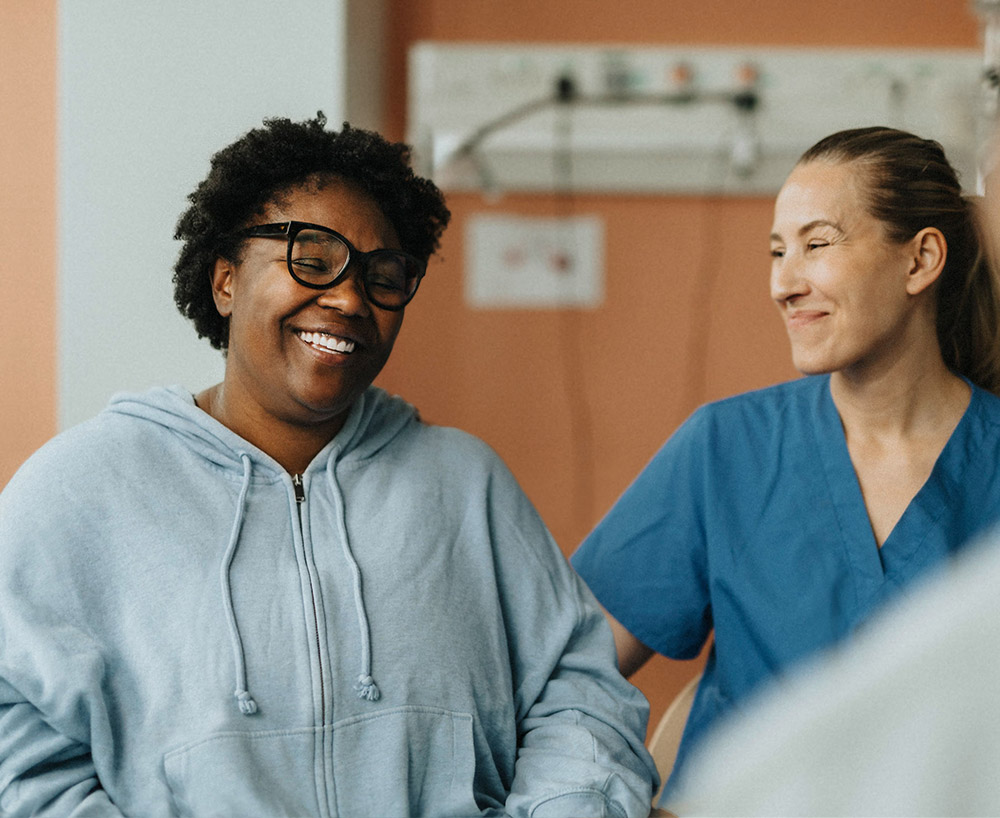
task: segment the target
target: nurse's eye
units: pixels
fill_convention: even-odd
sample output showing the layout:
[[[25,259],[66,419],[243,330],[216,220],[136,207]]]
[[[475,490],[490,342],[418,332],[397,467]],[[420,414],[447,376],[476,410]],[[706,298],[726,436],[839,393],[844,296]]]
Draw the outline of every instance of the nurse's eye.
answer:
[[[785,249],[781,247],[772,247],[770,250],[770,254],[772,258],[783,258],[785,254]]]
[[[830,242],[820,239],[810,240],[807,244],[807,250],[814,250],[819,249],[823,247],[829,246]]]

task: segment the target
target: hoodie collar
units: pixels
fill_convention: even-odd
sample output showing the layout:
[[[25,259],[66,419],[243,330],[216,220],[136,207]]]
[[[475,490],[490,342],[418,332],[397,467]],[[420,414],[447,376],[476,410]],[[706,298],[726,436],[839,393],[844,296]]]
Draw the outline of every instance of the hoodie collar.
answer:
[[[278,480],[285,472],[278,462],[197,407],[190,392],[178,386],[154,388],[139,394],[123,393],[114,396],[105,411],[142,418],[167,428],[186,441],[188,445],[206,459],[240,476],[244,470],[241,457],[244,453],[252,459],[254,476]],[[371,457],[391,442],[417,414],[415,408],[405,401],[371,385],[351,407],[343,427],[317,455],[306,469],[307,474],[325,469],[331,457],[337,460],[362,460]]]

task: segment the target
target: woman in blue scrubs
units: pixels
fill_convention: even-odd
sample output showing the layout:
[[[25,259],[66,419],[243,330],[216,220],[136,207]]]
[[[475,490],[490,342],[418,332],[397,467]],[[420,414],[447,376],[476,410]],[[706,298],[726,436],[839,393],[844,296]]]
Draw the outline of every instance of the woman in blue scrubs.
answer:
[[[977,216],[938,143],[884,127],[839,132],[817,143],[801,158],[777,196],[771,242],[771,295],[787,328],[794,365],[807,377],[703,406],[673,435],[577,551],[572,561],[610,615],[622,672],[629,676],[655,652],[680,660],[696,657],[714,629],[714,641],[678,754],[674,780],[692,745],[712,722],[785,667],[850,635],[901,588],[939,563],[1000,517],[1000,361],[1000,288],[981,239]]]

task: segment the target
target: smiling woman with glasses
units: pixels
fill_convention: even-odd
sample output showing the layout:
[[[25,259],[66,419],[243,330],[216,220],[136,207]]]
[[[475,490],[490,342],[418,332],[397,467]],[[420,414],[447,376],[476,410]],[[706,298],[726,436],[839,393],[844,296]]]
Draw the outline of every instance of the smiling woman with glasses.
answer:
[[[201,335],[226,354],[223,380],[194,394],[178,386],[119,396],[93,421],[63,434],[28,461],[0,498],[0,812],[16,815],[383,816],[647,816],[656,770],[643,746],[648,708],[641,694],[618,674],[609,625],[506,467],[484,443],[461,431],[424,424],[413,406],[375,386],[450,215],[438,188],[411,172],[408,148],[362,130],[326,131],[322,117],[308,121],[269,120],[215,155],[176,230],[182,244],[174,275],[176,303]]]

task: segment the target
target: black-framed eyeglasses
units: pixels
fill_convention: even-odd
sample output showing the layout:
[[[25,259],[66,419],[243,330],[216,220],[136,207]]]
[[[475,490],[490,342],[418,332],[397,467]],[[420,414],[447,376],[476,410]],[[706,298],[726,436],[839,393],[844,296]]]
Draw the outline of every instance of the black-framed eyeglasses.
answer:
[[[425,264],[419,259],[401,250],[379,249],[367,252],[357,250],[345,236],[325,226],[298,221],[253,226],[242,230],[237,234],[248,237],[287,238],[287,269],[293,279],[303,286],[314,289],[327,289],[341,280],[353,262],[359,266],[365,294],[372,303],[383,309],[394,311],[402,309],[413,297],[425,272]]]

